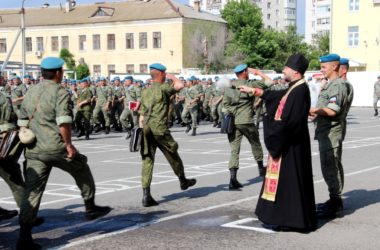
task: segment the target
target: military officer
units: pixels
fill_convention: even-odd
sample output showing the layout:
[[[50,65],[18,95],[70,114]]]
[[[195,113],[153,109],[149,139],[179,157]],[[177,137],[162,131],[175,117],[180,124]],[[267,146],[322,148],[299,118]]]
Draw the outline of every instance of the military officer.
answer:
[[[17,116],[18,118],[19,116],[19,110],[21,106],[21,104],[27,91],[26,85],[22,83],[20,77],[16,76],[12,78],[13,86],[13,87],[11,91],[11,95],[12,99],[13,109]]]
[[[166,67],[158,63],[154,63],[149,66],[151,78],[153,82],[151,87],[144,90],[141,98],[140,119],[139,126],[143,128],[144,132],[143,147],[141,151],[142,159],[142,177],[143,197],[142,204],[146,207],[158,205],[151,195],[150,191],[150,187],[152,179],[155,155],[157,147],[161,150],[175,173],[179,178],[181,190],[185,190],[196,184],[196,179],[187,179],[185,175],[183,163],[178,153],[178,145],[171,135],[167,125],[167,116],[169,105],[169,101],[170,97],[184,87],[183,83],[173,75],[166,74]],[[164,83],[166,78],[173,80],[173,86]]]
[[[342,153],[343,131],[344,122],[347,112],[348,107],[347,86],[344,79],[339,77],[340,56],[336,54],[331,54],[320,57],[321,69],[322,74],[328,79],[327,84],[321,89],[316,108],[310,108],[310,115],[315,118],[316,124],[315,138],[319,143],[320,158],[322,173],[329,190],[330,199],[324,203],[317,206],[317,215],[321,218],[334,218],[340,214],[343,209],[342,192],[344,184],[344,175],[342,161]]]
[[[115,76],[114,80],[113,89],[113,97],[112,102],[111,117],[113,126],[116,131],[122,131],[122,126],[120,120],[120,118],[124,108],[123,102],[124,88],[121,84],[120,78]]]
[[[76,111],[75,119],[75,123],[80,133],[77,136],[77,138],[81,138],[80,137],[85,135],[85,139],[89,141],[90,129],[90,124],[92,112],[91,107],[91,101],[93,96],[91,91],[89,87],[90,83],[86,79],[82,79],[80,82],[80,90],[77,96],[76,105],[77,113]]]
[[[212,78],[208,78],[205,85],[204,93],[203,108],[202,106],[205,117],[205,120],[208,121],[212,121],[210,109],[210,105],[211,93],[212,87],[211,89],[212,83]]]
[[[238,79],[239,80],[232,81],[231,87],[225,89],[223,97],[223,106],[226,113],[232,113],[234,117],[235,131],[231,134],[227,134],[231,149],[231,153],[229,162],[230,178],[229,190],[238,189],[242,187],[241,183],[237,179],[237,171],[239,168],[239,155],[242,137],[245,136],[248,140],[251,146],[251,149],[258,166],[260,176],[265,176],[265,169],[263,165],[263,153],[258,130],[254,123],[253,117],[254,115],[253,104],[255,97],[250,93],[242,93],[238,90],[239,86],[244,85],[256,88],[266,88],[265,84],[258,81],[249,81],[249,72],[254,69],[248,68],[247,64],[242,64],[235,67],[234,71]]]
[[[37,214],[43,193],[53,166],[57,167],[69,173],[75,180],[84,200],[86,210],[85,215],[86,219],[91,220],[105,215],[110,212],[111,207],[103,207],[95,205],[95,185],[93,177],[87,162],[87,157],[79,153],[73,145],[71,141],[71,127],[72,119],[70,116],[68,104],[69,96],[66,90],[60,85],[63,75],[63,68],[64,61],[56,57],[47,57],[42,60],[41,65],[41,73],[44,79],[41,83],[32,88],[25,97],[20,110],[20,116],[18,122],[20,129],[28,126],[34,133],[36,137],[36,141],[28,146],[25,151],[26,165],[24,170],[25,182],[25,189],[21,203],[19,220],[20,226],[20,235],[17,244],[17,249],[38,249],[41,247],[33,241],[31,230]]]
[[[340,58],[339,77],[343,79],[346,85],[347,89],[347,107],[345,116],[344,120],[343,131],[343,140],[345,139],[347,122],[347,116],[353,101],[354,93],[353,87],[351,83],[349,82],[347,78],[347,74],[349,69],[349,59],[345,58]]]
[[[377,104],[380,99],[380,74],[377,78],[377,82],[376,80],[374,84],[373,106],[375,111],[374,116],[377,116],[378,114],[378,109]]]
[[[96,103],[95,107],[93,111],[93,118],[96,128],[95,132],[98,133],[101,129],[101,125],[100,114],[102,114],[105,124],[106,134],[109,134],[110,130],[110,117],[111,111],[112,95],[112,91],[111,87],[107,85],[106,78],[102,77],[100,78],[99,79],[99,85],[96,89]]]
[[[124,80],[124,93],[123,97],[124,103],[124,107],[123,112],[122,112],[120,117],[120,121],[123,127],[127,129],[127,134],[126,139],[129,139],[131,135],[131,129],[138,125],[137,116],[137,112],[139,108],[140,104],[141,92],[140,88],[136,88],[133,84],[133,77],[131,76],[127,76]]]
[[[185,132],[188,133],[192,128],[192,136],[196,135],[197,122],[198,114],[198,109],[199,93],[197,89],[196,85],[193,84],[195,80],[196,79],[190,78],[188,80],[188,87],[187,91],[185,95],[185,101],[183,110],[181,116],[182,120],[186,125],[187,127]],[[191,119],[188,118],[190,113],[190,115]]]
[[[211,112],[214,123],[214,125],[212,126],[219,128],[221,127],[222,118],[223,118],[222,112],[223,104],[222,106],[223,94],[223,89],[216,86],[216,84],[219,79],[220,78],[215,77],[215,82],[213,86],[212,85],[211,96],[211,101],[210,99],[211,107]]]

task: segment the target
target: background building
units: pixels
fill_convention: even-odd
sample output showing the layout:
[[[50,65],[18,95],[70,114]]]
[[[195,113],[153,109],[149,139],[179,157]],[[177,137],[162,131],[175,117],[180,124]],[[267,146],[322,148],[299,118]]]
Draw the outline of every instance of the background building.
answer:
[[[329,33],[331,28],[331,0],[307,0],[305,7],[305,42],[311,44],[315,35],[319,33]]]
[[[295,26],[296,24],[296,11],[297,5],[296,0],[250,0],[254,3],[260,8],[262,13],[263,19],[263,23],[265,28],[272,28],[276,30],[280,30],[285,31],[287,27],[292,25]],[[228,2],[228,0],[190,0],[190,5],[195,6],[199,5],[201,10],[210,12],[214,14],[220,14],[220,12]]]
[[[39,64],[42,58],[48,56],[58,56],[61,49],[66,48],[75,56],[76,62],[84,62],[89,66],[92,76],[107,76],[114,73],[147,73],[149,64],[156,62],[165,64],[169,72],[180,73],[182,69],[191,68],[197,68],[200,62],[211,62],[216,53],[212,48],[218,48],[222,53],[226,34],[226,23],[222,18],[208,13],[202,12],[176,2],[168,0],[157,0],[153,1],[134,1],[102,3],[86,5],[40,8],[29,8],[25,10],[26,41],[26,64]],[[19,10],[0,10],[0,57],[4,58],[10,49],[20,27],[20,17]],[[21,61],[22,57],[21,40],[20,38],[10,59],[10,61]]]
[[[331,44],[330,48],[331,52],[336,53],[342,56],[350,59],[350,66],[355,66],[355,70],[378,71],[380,70],[380,0],[351,0],[347,1],[331,1],[332,17]]]

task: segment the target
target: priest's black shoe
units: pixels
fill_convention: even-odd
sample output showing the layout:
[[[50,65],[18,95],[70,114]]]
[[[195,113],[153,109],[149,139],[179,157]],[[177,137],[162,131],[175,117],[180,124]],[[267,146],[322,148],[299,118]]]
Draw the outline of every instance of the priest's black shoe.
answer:
[[[179,178],[180,182],[180,187],[182,190],[186,190],[190,187],[195,185],[196,183],[196,179],[188,179],[184,176],[180,176]]]
[[[7,209],[0,208],[0,221],[2,220],[6,220],[14,217],[18,215],[18,211],[16,210],[5,210]]]
[[[145,207],[156,206],[160,204],[152,198],[154,197],[152,197],[150,191],[150,187],[146,188],[143,188],[143,194],[142,205]]]
[[[85,214],[85,218],[88,220],[93,220],[103,216],[109,213],[112,209],[111,207],[107,206],[99,206],[95,205],[94,200],[95,199],[90,199],[92,200],[85,201],[85,209],[86,207]]]

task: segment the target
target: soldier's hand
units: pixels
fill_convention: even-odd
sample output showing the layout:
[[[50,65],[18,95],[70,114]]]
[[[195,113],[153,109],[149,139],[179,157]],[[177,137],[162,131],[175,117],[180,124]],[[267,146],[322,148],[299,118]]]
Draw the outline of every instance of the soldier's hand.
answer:
[[[254,89],[255,88],[252,88],[247,86],[241,85],[243,86],[239,86],[238,88],[241,92],[246,93],[252,93]]]
[[[67,146],[66,144],[67,156],[69,158],[73,158],[77,152],[76,148],[72,145],[74,144],[68,144]]]

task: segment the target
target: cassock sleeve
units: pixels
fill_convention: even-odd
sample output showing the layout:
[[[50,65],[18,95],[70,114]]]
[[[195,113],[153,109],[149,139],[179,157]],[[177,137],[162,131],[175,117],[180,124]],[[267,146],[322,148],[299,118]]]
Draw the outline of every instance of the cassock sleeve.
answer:
[[[280,121],[274,121],[274,113],[276,112],[278,104],[282,96],[278,93],[276,96],[272,93],[267,105],[271,110],[271,114],[268,114],[264,135],[265,144],[272,157],[276,158],[285,152],[288,146],[296,140],[298,136],[302,134],[302,124],[306,122],[310,105],[310,95],[306,87],[302,85],[297,87],[291,92],[287,98]],[[264,96],[264,98],[269,98],[269,96]]]

